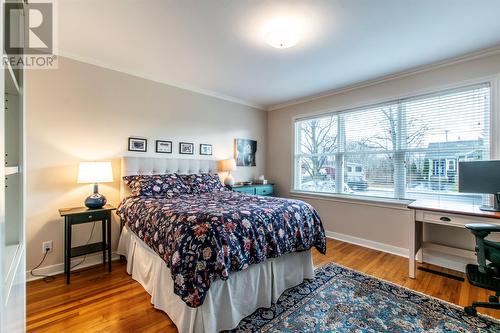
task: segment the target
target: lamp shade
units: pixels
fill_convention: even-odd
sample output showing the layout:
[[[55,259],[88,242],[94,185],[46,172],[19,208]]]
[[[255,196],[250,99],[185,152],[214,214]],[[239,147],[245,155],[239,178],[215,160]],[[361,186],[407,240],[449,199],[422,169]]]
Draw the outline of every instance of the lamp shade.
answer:
[[[81,162],[79,165],[79,170],[77,183],[99,183],[112,182],[113,180],[112,169],[111,162]]]
[[[224,171],[222,172],[228,171],[232,171],[236,170],[236,163],[234,159],[226,159],[228,160],[223,160],[219,161],[219,171]]]

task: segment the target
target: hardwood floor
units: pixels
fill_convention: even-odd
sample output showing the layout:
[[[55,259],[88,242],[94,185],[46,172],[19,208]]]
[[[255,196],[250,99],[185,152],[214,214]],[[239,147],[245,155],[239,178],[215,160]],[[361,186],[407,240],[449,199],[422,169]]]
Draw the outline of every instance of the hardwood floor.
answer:
[[[27,332],[177,332],[175,326],[165,313],[153,308],[150,302],[150,297],[144,289],[127,274],[125,263],[113,262],[113,273],[108,273],[104,265],[84,269],[72,274],[71,284],[67,286],[63,275],[57,276],[54,281],[47,283],[40,280],[27,283]],[[338,241],[328,240],[328,250],[325,256],[314,252],[314,263],[318,267],[331,261],[401,285],[461,306],[467,305],[474,300],[486,300],[490,292],[475,287],[466,282],[461,282],[418,270],[416,280],[407,278],[407,259],[389,254]],[[479,311],[500,319],[500,311],[479,309]],[[456,273],[448,270],[432,267],[445,272]]]

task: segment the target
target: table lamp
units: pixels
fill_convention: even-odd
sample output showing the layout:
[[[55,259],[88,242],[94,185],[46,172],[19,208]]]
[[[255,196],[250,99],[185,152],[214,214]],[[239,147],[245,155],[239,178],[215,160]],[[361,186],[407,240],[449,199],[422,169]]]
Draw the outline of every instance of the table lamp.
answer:
[[[79,164],[78,183],[94,183],[94,193],[85,199],[85,206],[91,209],[95,209],[102,208],[106,203],[106,198],[98,192],[98,183],[112,182],[113,180],[111,162],[82,162]]]
[[[234,159],[229,159],[225,160],[221,160],[219,163],[219,171],[228,172],[228,174],[224,180],[224,184],[227,186],[234,186],[235,182],[233,176],[232,178],[231,171],[237,170],[236,169],[236,163]]]

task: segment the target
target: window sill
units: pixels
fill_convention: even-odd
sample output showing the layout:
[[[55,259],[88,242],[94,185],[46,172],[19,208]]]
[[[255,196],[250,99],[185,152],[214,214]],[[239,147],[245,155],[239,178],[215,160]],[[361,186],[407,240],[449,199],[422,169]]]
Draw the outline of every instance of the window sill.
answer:
[[[415,200],[403,199],[397,199],[374,197],[360,196],[356,196],[345,194],[340,194],[322,193],[303,191],[292,190],[289,193],[291,197],[296,198],[300,198],[322,200],[346,203],[388,208],[395,209],[408,210],[408,205]]]

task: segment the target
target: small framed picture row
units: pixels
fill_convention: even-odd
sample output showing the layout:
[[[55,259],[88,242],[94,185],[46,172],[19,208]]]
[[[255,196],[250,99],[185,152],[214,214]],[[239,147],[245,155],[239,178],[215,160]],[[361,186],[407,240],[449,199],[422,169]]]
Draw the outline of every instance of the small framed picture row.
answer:
[[[135,137],[128,137],[128,151],[139,152],[147,152],[147,139],[143,138]],[[155,153],[169,154],[173,153],[173,142],[165,140],[155,140]],[[194,143],[184,142],[179,142],[179,154],[194,155]],[[203,143],[199,145],[199,154],[209,156],[213,155],[213,145]]]

